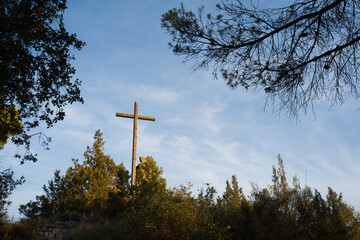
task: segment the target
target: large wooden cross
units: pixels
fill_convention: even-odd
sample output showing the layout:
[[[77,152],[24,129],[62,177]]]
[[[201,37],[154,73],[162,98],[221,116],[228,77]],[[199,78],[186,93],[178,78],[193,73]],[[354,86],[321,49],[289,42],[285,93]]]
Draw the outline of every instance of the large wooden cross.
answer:
[[[136,155],[137,135],[137,121],[138,119],[145,120],[155,121],[155,117],[151,117],[138,115],[138,102],[134,102],[134,114],[118,113],[116,113],[116,117],[134,118],[133,137],[132,165],[131,184],[133,186],[135,185],[136,173]]]

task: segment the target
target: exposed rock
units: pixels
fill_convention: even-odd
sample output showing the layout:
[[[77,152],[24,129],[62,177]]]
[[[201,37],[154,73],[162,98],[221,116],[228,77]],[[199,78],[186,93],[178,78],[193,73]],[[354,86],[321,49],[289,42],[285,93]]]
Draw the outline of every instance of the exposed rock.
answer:
[[[40,240],[69,240],[74,234],[76,230],[76,229],[80,223],[79,222],[71,221],[55,221],[57,222],[49,223],[45,223],[40,225],[40,226],[37,230],[37,235],[39,239]]]

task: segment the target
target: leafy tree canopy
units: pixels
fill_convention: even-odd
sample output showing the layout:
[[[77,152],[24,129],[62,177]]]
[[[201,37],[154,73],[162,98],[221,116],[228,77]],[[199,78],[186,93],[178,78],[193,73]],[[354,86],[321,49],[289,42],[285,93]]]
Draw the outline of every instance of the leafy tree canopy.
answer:
[[[31,201],[25,205],[20,205],[20,212],[30,218],[35,218],[40,216],[45,217],[68,211],[77,211],[83,213],[93,213],[97,211],[103,211],[107,205],[110,193],[116,193],[124,189],[118,183],[120,180],[129,179],[128,173],[125,169],[123,164],[116,165],[110,156],[104,154],[104,142],[102,134],[99,130],[95,132],[93,147],[88,146],[84,154],[85,160],[81,163],[76,159],[72,159],[74,166],[67,169],[66,174],[62,177],[59,170],[56,171],[53,179],[49,181],[47,187],[45,184],[43,187],[45,194],[36,197],[36,201]]]
[[[156,162],[151,156],[147,156],[145,162],[140,164],[139,165],[137,169],[135,191],[139,192],[142,196],[148,196],[151,194],[157,194],[165,192],[166,188],[166,179],[162,177],[163,172],[162,168],[157,166]]]
[[[215,76],[220,73],[228,85],[234,88],[240,86],[253,91],[263,90],[274,105],[275,110],[282,111],[289,117],[298,117],[300,109],[305,112],[312,107],[314,101],[325,99],[333,104],[341,104],[349,97],[359,98],[359,80],[360,20],[360,2],[355,0],[295,0],[293,4],[280,8],[260,9],[255,6],[247,7],[239,0],[223,0],[217,7],[218,14],[205,14],[204,7],[200,7],[197,12],[186,10],[183,5],[168,11],[162,17],[162,26],[172,37],[172,41],[169,45],[176,54],[185,56],[186,60],[195,59],[194,69],[211,67]]]
[[[12,203],[7,199],[17,185],[20,185],[25,182],[24,178],[22,176],[20,179],[16,180],[14,178],[14,172],[10,169],[6,169],[0,172],[0,223],[6,214],[5,208],[7,204],[8,205]]]
[[[35,161],[37,157],[29,152],[31,134],[30,130],[39,126],[41,121],[45,122],[48,128],[65,116],[64,107],[75,102],[84,102],[79,93],[80,80],[71,78],[76,71],[69,62],[74,59],[71,48],[79,50],[84,46],[84,42],[78,40],[75,34],[70,34],[65,28],[63,20],[63,14],[66,7],[66,0],[1,0],[0,5],[0,99],[1,140],[13,132],[17,135],[11,139],[16,145],[25,145],[27,150],[22,159]],[[17,126],[16,131],[12,132],[17,122],[22,122],[22,127]]]
[[[309,240],[316,239],[357,240],[360,236],[360,215],[351,206],[344,202],[342,195],[329,188],[325,198],[317,191],[312,191],[309,186],[301,187],[299,182],[295,176],[292,184],[288,183],[282,158],[278,155],[278,167],[273,167],[272,184],[266,188],[260,189],[255,184],[249,197],[244,195],[236,177],[232,176],[231,181],[227,181],[224,193],[216,198],[216,190],[208,184],[201,190],[197,196],[190,191],[192,185],[166,188],[166,181],[162,176],[162,170],[149,155],[146,161],[139,165],[137,173],[137,182],[136,186],[130,186],[129,176],[123,165],[119,165],[116,183],[117,190],[113,190],[113,181],[103,180],[109,183],[108,196],[100,193],[107,191],[100,187],[98,196],[108,201],[97,201],[95,197],[87,197],[88,192],[93,192],[85,179],[97,186],[99,179],[91,180],[93,176],[104,176],[104,168],[93,167],[102,165],[93,161],[100,151],[102,145],[97,133],[94,145],[85,152],[86,159],[82,166],[69,168],[83,177],[72,177],[69,182],[69,173],[62,177],[57,170],[54,177],[44,189],[46,195],[38,196],[36,201],[30,202],[26,205],[21,207],[20,212],[31,218],[52,216],[70,210],[82,216],[84,212],[84,206],[91,206],[92,210],[102,208],[101,214],[95,219],[95,224],[88,223],[80,227],[78,233],[73,239],[150,239],[242,239],[281,240],[294,239]],[[75,199],[67,193],[78,195],[81,199]],[[105,161],[107,166],[112,166],[111,161]],[[91,166],[91,170],[80,170]],[[65,203],[59,206],[59,202]]]
[[[0,150],[3,149],[4,145],[6,144],[9,137],[18,134],[22,132],[22,128],[23,126],[21,122],[19,121],[18,116],[18,111],[15,109],[12,111],[5,107],[6,108],[0,109]],[[16,116],[11,116],[12,113],[16,114],[14,115]]]
[[[117,192],[118,173],[119,169],[124,170],[124,165],[120,164],[118,167],[110,156],[104,154],[104,145],[105,143],[102,137],[100,130],[97,130],[94,137],[94,142],[92,147],[88,146],[84,154],[85,159],[81,165],[77,159],[73,159],[74,167],[69,168],[64,176],[65,198],[71,209],[93,209],[95,205],[98,208],[104,209],[109,196],[109,192]]]

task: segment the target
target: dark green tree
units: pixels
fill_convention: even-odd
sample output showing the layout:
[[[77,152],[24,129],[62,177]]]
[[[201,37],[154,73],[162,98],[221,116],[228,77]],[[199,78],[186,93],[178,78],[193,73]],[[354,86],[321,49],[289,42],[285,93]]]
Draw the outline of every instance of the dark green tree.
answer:
[[[80,235],[82,239],[133,239],[147,239],[151,240],[166,239],[224,239],[224,229],[219,227],[219,224],[215,223],[212,214],[215,207],[215,195],[214,188],[207,185],[207,188],[201,192],[197,199],[190,191],[191,185],[187,186],[182,186],[166,189],[166,182],[162,175],[162,169],[158,166],[153,158],[148,156],[146,161],[140,164],[137,170],[137,180],[136,185],[131,188],[126,203],[127,207],[125,209],[121,206],[121,211],[117,211],[117,215],[111,219],[98,226],[82,229]],[[209,211],[211,205],[211,211]]]
[[[109,218],[114,217],[128,210],[129,210],[129,201],[131,198],[131,191],[132,191],[130,183],[130,176],[129,171],[125,169],[125,168],[122,162],[118,168],[116,185],[117,191],[115,192],[109,192],[108,205],[106,209],[106,216],[111,217]]]
[[[126,184],[122,181],[129,178],[123,164],[116,165],[110,156],[104,154],[104,141],[101,133],[99,129],[95,134],[94,138],[94,142],[92,147],[87,146],[84,156],[85,160],[81,163],[77,159],[73,159],[73,167],[68,168],[65,175],[61,176],[59,170],[55,171],[55,175],[53,180],[49,181],[47,186],[43,187],[45,194],[36,197],[36,201],[31,201],[25,205],[20,206],[20,213],[29,218],[46,217],[59,213],[63,213],[68,211],[91,215],[104,213],[108,207],[110,195],[113,195],[120,191],[125,191],[124,187]]]
[[[75,102],[83,102],[79,91],[80,81],[72,78],[76,70],[70,64],[74,57],[71,51],[73,48],[79,50],[84,46],[84,42],[78,40],[75,34],[71,34],[66,30],[63,19],[63,15],[66,8],[66,0],[1,0],[0,5],[0,113],[0,140],[7,136],[13,129],[12,123],[21,122],[23,127],[16,129],[16,134],[11,140],[17,145],[25,145],[26,152],[23,156],[15,155],[23,160],[36,161],[36,157],[30,151],[30,138],[35,135],[45,136],[45,143],[51,140],[41,133],[30,132],[35,128],[39,126],[40,122],[45,122],[48,128],[59,120],[63,120],[65,115],[64,107]]]
[[[240,206],[241,202],[246,199],[242,191],[242,189],[243,188],[239,187],[237,179],[235,175],[233,175],[231,179],[231,185],[230,183],[227,179],[226,183],[225,192],[223,193],[222,198],[219,198],[218,201],[220,204],[229,207],[233,207]]]
[[[151,198],[152,195],[158,195],[164,193],[166,190],[166,179],[162,177],[163,171],[162,167],[157,166],[156,162],[151,156],[147,156],[145,162],[140,164],[136,172],[136,184],[134,187],[135,194],[137,194],[139,198]]]
[[[342,199],[342,195],[334,192],[330,187],[326,199],[322,198],[319,192],[315,190],[315,194],[308,186],[301,188],[298,178],[294,177],[292,186],[288,184],[282,159],[278,155],[278,168],[273,167],[272,185],[264,189],[253,188],[252,195],[251,204],[249,217],[246,219],[248,230],[245,234],[251,238],[248,239],[302,239],[339,239],[356,239],[360,237],[360,221],[359,214],[355,212],[354,208],[345,203]]]
[[[217,210],[215,219],[219,222],[219,224],[222,228],[227,229],[227,234],[229,237],[229,239],[247,239],[248,234],[250,228],[248,219],[251,219],[250,214],[251,203],[247,199],[238,183],[237,179],[234,174],[231,179],[231,184],[227,179],[226,184],[225,191],[217,200]]]
[[[10,195],[17,185],[21,185],[24,181],[24,179],[22,176],[20,179],[16,180],[14,178],[14,172],[10,169],[6,169],[0,172],[0,223],[6,214],[6,210],[5,207],[10,204],[12,203],[8,200],[7,199],[9,195]]]
[[[171,48],[177,55],[184,55],[186,60],[195,59],[194,69],[211,67],[215,76],[220,73],[228,85],[234,88],[240,86],[255,92],[263,90],[278,111],[284,111],[289,117],[297,117],[300,110],[306,111],[312,107],[314,101],[326,99],[333,104],[341,104],[349,97],[359,98],[359,67],[360,61],[358,57],[360,48],[360,2],[355,0],[296,0],[289,6],[278,8],[260,9],[253,5],[247,7],[241,0],[223,0],[217,7],[217,14],[204,13],[204,7],[200,7],[197,12],[189,11],[182,5],[169,11],[162,16],[162,26],[172,37]]]
[[[74,166],[68,169],[64,177],[65,197],[66,201],[70,208],[75,210],[82,209],[85,211],[94,211],[97,207],[100,211],[106,208],[109,192],[117,192],[118,172],[120,169],[124,169],[123,164],[117,166],[110,156],[104,154],[104,145],[105,143],[102,137],[100,130],[97,130],[94,137],[94,142],[92,147],[87,146],[84,156],[85,160],[80,164],[78,159],[72,159]]]
[[[36,201],[31,201],[24,205],[20,205],[19,210],[20,213],[30,219],[34,219],[40,217],[49,217],[67,210],[65,202],[66,201],[64,192],[65,192],[64,184],[65,178],[60,175],[60,170],[56,170],[54,173],[54,178],[48,181],[48,185],[43,185],[44,194],[36,197]]]
[[[10,195],[17,185],[21,185],[24,181],[24,176],[19,179],[14,179],[14,172],[9,168],[1,171],[0,174],[0,221],[6,213],[5,208],[6,204],[11,204],[11,202],[6,200],[9,195]],[[2,108],[4,109],[0,109],[0,151],[4,146],[6,144],[9,137],[14,135],[20,133],[22,128],[22,124],[17,117],[13,118],[10,115],[10,111],[6,108]]]
[[[266,188],[261,189],[254,185],[250,198],[244,195],[235,176],[232,176],[231,181],[227,181],[225,191],[221,196],[215,198],[216,190],[207,183],[197,196],[190,191],[191,185],[164,189],[161,173],[161,169],[152,158],[148,157],[148,161],[139,165],[137,185],[129,191],[127,207],[108,220],[101,224],[84,227],[80,232],[79,239],[169,239],[200,239],[279,240],[283,239],[302,240],[326,239],[343,240],[341,239],[356,240],[360,238],[360,216],[354,209],[343,201],[342,196],[329,188],[326,198],[322,198],[318,191],[313,192],[308,186],[302,187],[295,176],[291,185],[287,180],[284,164],[280,156],[278,156],[278,166],[273,168],[272,184]]]

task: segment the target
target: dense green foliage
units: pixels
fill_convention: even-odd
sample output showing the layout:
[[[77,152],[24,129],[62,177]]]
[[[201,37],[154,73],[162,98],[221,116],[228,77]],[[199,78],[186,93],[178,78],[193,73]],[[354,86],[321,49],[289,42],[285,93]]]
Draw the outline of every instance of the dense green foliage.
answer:
[[[7,108],[0,108],[0,151],[4,146],[6,144],[9,137],[17,134],[21,132],[22,128],[22,124],[17,117],[18,113],[14,107],[14,111],[11,111]],[[14,179],[14,173],[9,167],[8,169],[0,170],[0,221],[4,217],[5,213],[5,206],[11,203],[10,201],[6,200],[15,188],[16,186],[21,184],[24,182],[24,178],[22,177],[19,179]],[[14,112],[15,116],[11,118],[11,112]]]
[[[25,145],[25,150],[24,154],[15,153],[15,157],[21,158],[21,164],[26,160],[36,161],[36,156],[30,152],[30,138],[38,134],[43,145],[47,146],[50,139],[42,133],[31,131],[43,121],[49,127],[65,117],[64,106],[77,102],[84,102],[80,96],[80,81],[72,79],[75,70],[70,63],[73,58],[72,49],[80,50],[84,45],[83,41],[78,40],[75,34],[70,34],[64,26],[63,15],[66,8],[66,0],[0,0],[0,151],[4,146],[10,137],[17,146]],[[0,169],[0,221],[3,221],[4,209],[5,205],[11,203],[6,200],[15,187],[23,182],[23,177],[17,180],[13,178],[13,172],[9,169]]]
[[[278,167],[273,167],[272,184],[262,190],[254,185],[250,196],[245,196],[235,176],[226,182],[225,192],[217,197],[215,189],[208,184],[196,195],[191,192],[191,185],[168,188],[162,175],[163,171],[156,163],[153,158],[148,156],[137,168],[136,186],[130,186],[129,174],[122,164],[116,165],[111,158],[103,153],[104,145],[101,132],[97,131],[94,138],[94,144],[85,151],[85,160],[81,165],[78,160],[73,160],[74,166],[69,168],[63,177],[57,170],[53,179],[44,188],[45,194],[37,197],[36,201],[32,201],[20,207],[20,212],[30,219],[44,219],[67,213],[67,217],[82,221],[74,238],[87,240],[98,239],[206,239],[234,239],[285,240],[292,239],[311,240],[315,239],[356,240],[360,238],[360,215],[350,206],[343,201],[342,196],[329,188],[327,196],[323,198],[317,190],[313,191],[309,186],[301,187],[298,179],[294,176],[292,185],[288,183],[282,159],[278,155]],[[32,231],[23,225],[26,234]]]
[[[7,217],[6,206],[11,204],[11,202],[8,198],[17,185],[20,185],[25,182],[24,178],[22,177],[19,179],[15,180],[14,177],[14,173],[10,168],[4,170],[0,172],[0,239],[6,239],[8,235],[13,237],[8,239],[19,239],[20,238],[16,238],[13,236],[17,235],[16,230],[14,231],[17,227],[18,226],[14,224],[10,224],[6,221]]]
[[[18,117],[19,114],[15,107],[12,107],[14,108],[10,110],[6,107],[4,107],[0,109],[0,150],[3,149],[4,145],[6,144],[9,137],[21,133],[23,125],[22,124],[19,120]],[[10,115],[14,113],[14,116]]]
[[[191,186],[181,186],[177,188],[156,190],[148,195],[132,195],[126,210],[118,213],[115,218],[109,218],[103,222],[93,225],[85,224],[80,227],[77,239],[193,239],[262,239],[266,240],[313,239],[350,239],[355,240],[360,238],[360,215],[342,200],[342,195],[335,193],[330,187],[325,199],[317,191],[313,192],[308,185],[302,188],[295,177],[291,187],[287,181],[282,159],[279,155],[279,164],[278,168],[273,167],[273,182],[268,188],[260,189],[254,186],[250,197],[246,197],[239,186],[236,176],[232,176],[231,182],[227,181],[225,191],[221,196],[215,197],[216,192],[214,188],[208,185],[195,197],[190,190]],[[142,188],[140,182],[137,188]]]
[[[0,0],[0,7],[0,128],[0,141],[10,133],[17,133],[12,139],[16,145],[25,145],[27,152],[22,156],[16,155],[22,157],[22,161],[27,160],[35,161],[36,157],[29,150],[31,137],[35,133],[30,133],[31,129],[37,128],[42,120],[49,127],[65,117],[64,106],[71,103],[83,101],[80,95],[80,81],[71,79],[76,70],[69,64],[74,58],[71,50],[74,48],[80,50],[84,45],[83,41],[78,40],[75,34],[70,34],[64,26],[63,15],[66,8],[66,0]],[[14,123],[22,122],[22,127],[14,129]]]
[[[39,221],[35,220],[31,220],[31,221],[24,219],[23,219],[19,221],[15,223],[14,223],[4,220],[3,219],[0,223],[0,239],[3,240],[38,240],[37,236],[36,229],[39,225]]]
[[[196,195],[191,192],[191,185],[168,188],[162,175],[163,171],[150,156],[138,166],[136,184],[131,187],[129,174],[122,164],[116,165],[110,156],[104,154],[104,142],[100,130],[95,133],[93,146],[86,149],[83,164],[73,158],[74,166],[69,168],[63,176],[57,170],[53,179],[43,187],[45,194],[36,197],[36,201],[32,201],[20,207],[20,212],[30,220],[53,219],[56,215],[83,222],[78,228],[75,239],[145,239],[149,240],[156,239],[233,239],[284,240],[293,239],[310,240],[314,239],[355,240],[360,239],[360,214],[342,200],[342,195],[329,188],[327,196],[323,198],[317,190],[313,191],[309,186],[301,187],[298,179],[294,176],[292,185],[288,183],[282,158],[278,155],[278,167],[273,167],[272,184],[262,190],[254,185],[250,196],[245,196],[235,176],[226,182],[225,192],[221,195],[216,196],[216,190],[208,184]],[[25,223],[12,227],[8,223],[3,226],[3,235],[10,236],[9,231],[15,227],[23,230],[26,234],[34,233]]]
[[[105,143],[102,137],[102,133],[99,130],[95,132],[93,147],[88,146],[84,154],[85,159],[81,165],[78,159],[72,159],[74,166],[69,168],[64,176],[61,176],[59,170],[55,171],[54,178],[48,182],[48,185],[43,186],[45,194],[36,197],[36,201],[31,201],[25,205],[20,205],[20,212],[29,218],[44,217],[48,217],[58,213],[62,213],[68,211],[77,211],[86,215],[83,216],[103,213],[106,208],[109,195],[121,191],[121,187],[119,186],[118,175],[120,173],[124,175],[123,178],[128,179],[123,163],[117,166],[111,158],[103,152]]]
[[[327,100],[333,104],[341,104],[350,96],[358,99],[360,95],[359,61],[360,41],[360,2],[356,0],[294,0],[292,4],[276,8],[261,9],[259,5],[254,4],[250,1],[232,0],[224,0],[216,5],[216,11],[205,12],[205,6],[199,7],[196,11],[188,10],[182,5],[178,8],[171,9],[162,16],[162,27],[173,37],[169,45],[176,54],[185,56],[185,60],[194,60],[194,68],[211,68],[216,78],[219,72],[228,85],[234,88],[240,86],[256,92],[262,89],[274,104],[276,110],[282,111],[291,117],[297,117],[300,110],[306,111],[311,108],[314,101]]]
[[[19,179],[15,180],[13,176],[15,174],[14,173],[11,169],[7,169],[0,172],[0,222],[6,214],[5,208],[6,206],[7,205],[11,203],[7,198],[12,192],[17,185],[20,185],[24,182],[24,178],[22,177]]]

